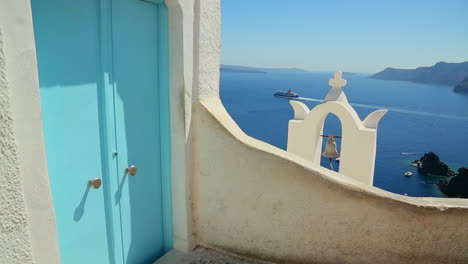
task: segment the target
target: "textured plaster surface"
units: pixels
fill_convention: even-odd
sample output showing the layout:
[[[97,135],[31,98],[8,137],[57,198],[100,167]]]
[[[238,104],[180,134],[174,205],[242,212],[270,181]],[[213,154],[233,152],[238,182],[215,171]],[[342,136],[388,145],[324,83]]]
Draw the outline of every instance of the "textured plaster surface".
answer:
[[[13,126],[13,118],[11,110],[11,101],[9,95],[3,38],[1,28],[0,29],[0,263],[18,264],[23,263],[33,263],[31,243],[31,238],[27,221],[26,207],[24,198],[19,166],[19,161]]]
[[[193,189],[195,234],[199,245],[216,248],[246,256],[285,263],[430,263],[468,263],[468,201],[461,199],[422,198],[406,197],[381,190],[335,172],[314,166],[311,162],[245,135],[230,117],[218,98],[205,98],[199,104],[194,117],[196,138],[195,177]]]
[[[198,0],[199,10],[200,14],[199,29],[195,32],[199,31],[199,38],[195,45],[198,45],[198,51],[196,51],[198,58],[196,65],[196,70],[198,66],[198,80],[195,85],[198,85],[198,94],[199,98],[208,97],[219,97],[219,82],[220,72],[219,68],[220,62],[220,54],[221,44],[220,40],[221,20],[220,0]]]
[[[0,48],[1,57],[0,104],[0,206],[1,231],[0,236],[0,263],[60,263],[54,212],[47,171],[42,124],[34,38],[30,1],[0,1],[0,29],[2,36],[2,44]]]

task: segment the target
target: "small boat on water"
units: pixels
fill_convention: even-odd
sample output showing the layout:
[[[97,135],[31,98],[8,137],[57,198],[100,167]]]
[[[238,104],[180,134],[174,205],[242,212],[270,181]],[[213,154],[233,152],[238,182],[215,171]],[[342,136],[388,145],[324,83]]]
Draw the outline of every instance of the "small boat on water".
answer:
[[[409,177],[413,175],[413,173],[408,171],[409,172],[405,172],[404,175],[404,176]]]
[[[274,94],[274,96],[279,97],[292,98],[296,98],[300,96],[298,94],[293,92],[290,90],[286,91],[276,91]]]

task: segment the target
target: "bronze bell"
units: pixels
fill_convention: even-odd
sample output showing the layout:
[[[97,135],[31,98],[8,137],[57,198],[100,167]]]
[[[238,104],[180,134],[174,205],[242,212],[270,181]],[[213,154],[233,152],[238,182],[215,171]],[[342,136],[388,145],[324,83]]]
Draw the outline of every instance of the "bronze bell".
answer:
[[[339,157],[340,155],[337,150],[337,146],[333,136],[329,136],[329,140],[327,142],[325,147],[325,151],[322,154],[323,158],[324,157],[330,158],[330,159]]]

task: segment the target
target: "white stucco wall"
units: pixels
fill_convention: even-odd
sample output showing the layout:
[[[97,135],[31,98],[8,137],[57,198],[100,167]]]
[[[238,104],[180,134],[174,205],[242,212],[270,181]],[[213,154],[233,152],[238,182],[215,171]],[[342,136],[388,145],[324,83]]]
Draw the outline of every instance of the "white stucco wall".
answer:
[[[172,151],[173,232],[174,248],[183,251],[189,251],[198,246],[193,233],[192,210],[193,206],[192,195],[194,178],[193,141],[197,141],[197,135],[194,134],[192,119],[195,114],[194,103],[198,102],[198,98],[209,96],[218,96],[219,92],[220,29],[220,0],[166,0],[165,2],[169,10],[170,68]]]
[[[195,31],[198,35],[195,41],[195,54],[196,58],[195,65],[195,71],[198,76],[193,86],[198,90],[198,98],[211,97],[219,97],[220,59],[221,42],[220,38],[221,30],[221,6],[220,0],[197,0],[199,8],[199,21],[196,21],[199,29]]]
[[[12,114],[10,109],[11,103],[9,92],[7,89],[7,81],[3,37],[0,31],[0,137],[0,230],[0,262],[5,263],[32,263],[32,252],[30,240],[30,234],[28,229],[26,207],[23,194],[22,181],[19,169],[18,151],[14,137],[13,120]]]
[[[43,141],[35,49],[30,5],[30,1],[1,1],[0,6],[0,263],[59,263],[59,255],[54,213],[49,185]]]
[[[194,41],[194,5],[193,1],[183,0],[167,0],[165,1],[169,11],[169,36],[170,58],[170,87],[171,127],[171,149],[172,197],[173,219],[173,248],[183,251],[190,251],[195,245],[191,229],[190,185],[191,171],[191,162],[190,155],[191,137],[189,136],[191,132],[191,114],[194,69],[193,67]]]

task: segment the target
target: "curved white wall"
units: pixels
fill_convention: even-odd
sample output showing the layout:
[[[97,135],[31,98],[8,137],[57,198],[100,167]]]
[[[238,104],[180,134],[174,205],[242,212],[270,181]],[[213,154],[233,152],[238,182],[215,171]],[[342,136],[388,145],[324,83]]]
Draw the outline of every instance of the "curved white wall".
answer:
[[[422,263],[468,263],[468,201],[462,199],[416,198],[393,194],[365,184],[335,172],[314,166],[311,162],[245,135],[228,115],[218,98],[202,98],[194,117],[196,139],[194,149],[194,171],[193,202],[195,233],[199,244],[247,256],[290,263]]]

